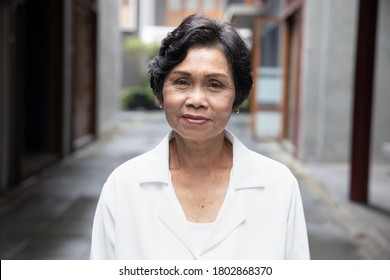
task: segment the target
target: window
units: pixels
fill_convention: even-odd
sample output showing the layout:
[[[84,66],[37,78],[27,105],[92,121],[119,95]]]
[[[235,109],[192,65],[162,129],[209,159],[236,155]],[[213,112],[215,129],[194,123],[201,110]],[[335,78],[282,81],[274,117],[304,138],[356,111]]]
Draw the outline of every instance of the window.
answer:
[[[120,27],[124,30],[128,31],[135,30],[137,27],[137,6],[136,0],[123,0],[121,1],[122,5],[120,8],[120,13],[119,17],[120,23]]]

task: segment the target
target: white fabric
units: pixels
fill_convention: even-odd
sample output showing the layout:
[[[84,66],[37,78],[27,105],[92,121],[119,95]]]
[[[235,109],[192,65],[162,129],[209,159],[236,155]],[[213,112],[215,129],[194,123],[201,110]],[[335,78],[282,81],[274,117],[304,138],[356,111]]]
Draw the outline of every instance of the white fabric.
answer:
[[[191,222],[187,220],[188,229],[188,240],[190,243],[190,247],[195,249],[196,254],[199,254],[205,245],[208,239],[209,239],[213,229],[214,223],[199,223]],[[168,183],[170,188],[174,189],[173,188],[172,179],[171,181],[172,175],[170,171],[169,176],[170,174],[170,179]]]
[[[194,248],[196,253],[200,254],[207,241],[210,237],[213,229],[214,223],[195,223],[187,221],[189,229],[188,234],[189,232],[189,240],[191,243],[190,247]]]
[[[92,236],[91,259],[299,259],[309,259],[309,247],[302,203],[298,183],[288,168],[281,164],[247,149],[233,134],[225,130],[225,136],[233,144],[233,162],[227,195],[215,222],[211,233],[202,249],[192,242],[187,221],[173,189],[169,183],[169,136],[168,134],[156,148],[123,164],[114,170],[103,187],[95,215]]]

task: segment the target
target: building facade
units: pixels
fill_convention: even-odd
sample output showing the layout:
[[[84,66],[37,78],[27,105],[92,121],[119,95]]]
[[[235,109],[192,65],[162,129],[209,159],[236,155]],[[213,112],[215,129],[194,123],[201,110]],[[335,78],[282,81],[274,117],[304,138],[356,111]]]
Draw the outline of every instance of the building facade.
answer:
[[[0,36],[1,40],[0,51],[0,86],[1,92],[0,125],[0,190],[2,194],[14,189],[27,179],[67,156],[111,129],[115,122],[115,116],[119,109],[118,98],[120,88],[121,68],[120,35],[118,24],[119,1],[106,0],[71,0],[51,1],[47,0],[31,1],[25,0],[11,1],[7,0],[0,3]]]
[[[352,139],[352,128],[354,107],[355,81],[358,42],[359,6],[360,1],[356,0],[339,1],[333,0],[291,0],[287,1],[277,0],[268,0],[263,3],[261,15],[246,22],[246,27],[252,26],[254,42],[254,70],[256,77],[256,89],[253,95],[253,132],[256,137],[265,138],[270,137],[283,141],[298,158],[305,161],[316,161],[347,162],[350,158]],[[372,130],[367,132],[371,135],[371,157],[375,163],[388,160],[386,153],[390,137],[390,117],[388,111],[384,109],[390,103],[388,91],[389,83],[388,74],[390,70],[389,35],[386,31],[389,26],[388,18],[390,10],[388,1],[378,1],[378,11],[376,21],[375,73],[373,90],[374,96]],[[248,18],[248,13],[240,13],[238,9],[231,19],[243,22],[242,18]],[[273,127],[267,127],[264,123],[271,123]],[[268,116],[263,113],[270,112]]]
[[[253,34],[253,59],[255,86],[251,99],[251,110],[252,130],[255,137],[276,139],[282,142],[287,149],[303,162],[334,162],[347,163],[351,170],[350,194],[353,201],[367,202],[368,184],[371,164],[389,164],[390,114],[386,108],[390,103],[389,87],[390,59],[390,49],[389,22],[390,8],[389,1],[349,0],[344,1],[328,0],[266,0],[261,15],[250,20],[245,27],[252,26]],[[244,23],[249,13],[238,10],[232,13],[231,18]]]

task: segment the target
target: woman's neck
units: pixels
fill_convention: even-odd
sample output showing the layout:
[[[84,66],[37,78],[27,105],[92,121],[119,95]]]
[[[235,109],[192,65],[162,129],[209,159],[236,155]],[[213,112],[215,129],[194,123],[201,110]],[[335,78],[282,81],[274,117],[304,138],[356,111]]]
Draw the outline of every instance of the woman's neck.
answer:
[[[232,145],[224,136],[223,131],[221,134],[213,138],[205,140],[197,141],[188,140],[181,137],[177,133],[170,143],[170,168],[171,170],[184,168],[198,170],[212,167],[215,168],[230,168],[232,164]]]

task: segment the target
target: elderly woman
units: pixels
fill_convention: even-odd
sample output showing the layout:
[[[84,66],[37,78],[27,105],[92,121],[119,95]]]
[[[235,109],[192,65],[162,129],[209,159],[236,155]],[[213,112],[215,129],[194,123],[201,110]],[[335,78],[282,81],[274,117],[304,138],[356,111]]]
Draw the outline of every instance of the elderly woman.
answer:
[[[149,64],[151,85],[172,130],[156,148],[119,166],[109,177],[103,188],[96,212],[93,229],[91,258],[96,259],[309,259],[307,234],[302,204],[297,180],[285,166],[249,150],[231,133],[224,129],[232,113],[238,112],[240,104],[247,98],[252,87],[250,51],[235,29],[228,24],[200,15],[191,15],[163,40],[159,53]]]

